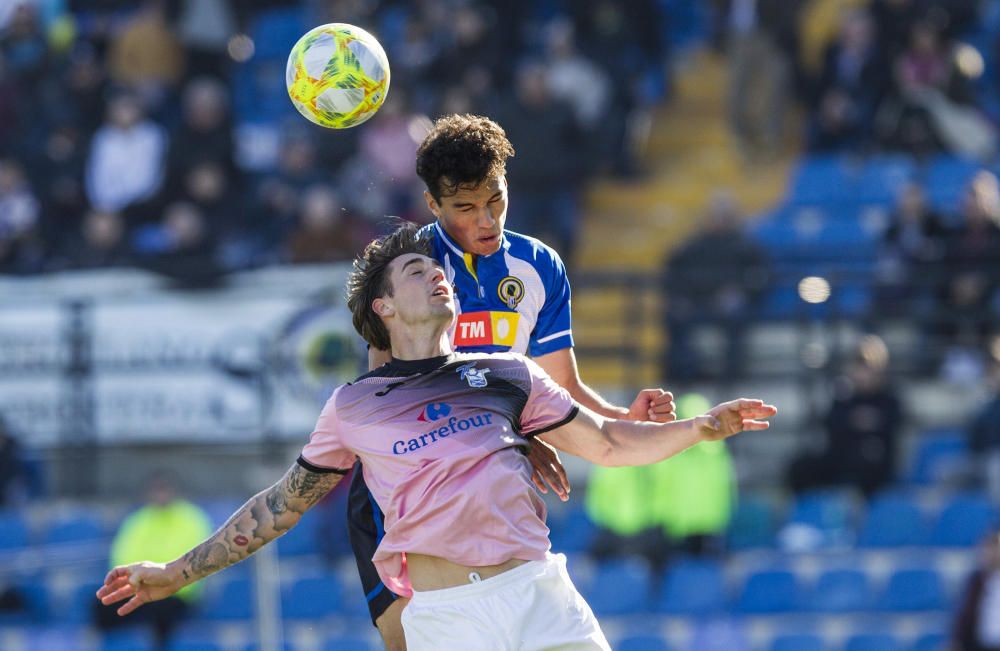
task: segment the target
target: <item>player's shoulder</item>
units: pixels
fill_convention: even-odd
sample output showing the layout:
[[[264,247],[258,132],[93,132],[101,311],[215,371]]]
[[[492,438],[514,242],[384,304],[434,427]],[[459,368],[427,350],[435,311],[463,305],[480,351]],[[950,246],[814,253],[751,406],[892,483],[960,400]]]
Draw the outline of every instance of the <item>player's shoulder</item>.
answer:
[[[565,267],[558,252],[540,240],[536,238],[509,230],[505,230],[504,235],[509,245],[507,253],[513,257],[527,261],[539,270],[564,272]]]

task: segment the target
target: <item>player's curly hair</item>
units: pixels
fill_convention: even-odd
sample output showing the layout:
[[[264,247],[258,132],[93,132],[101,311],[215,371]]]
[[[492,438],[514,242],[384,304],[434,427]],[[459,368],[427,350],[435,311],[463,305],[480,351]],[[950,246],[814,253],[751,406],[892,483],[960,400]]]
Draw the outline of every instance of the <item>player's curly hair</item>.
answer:
[[[398,257],[412,252],[430,257],[432,253],[429,239],[421,236],[416,225],[410,222],[400,221],[399,226],[389,234],[372,241],[354,261],[353,270],[349,275],[346,286],[348,307],[352,313],[352,321],[357,332],[373,347],[380,350],[390,350],[390,337],[383,321],[374,311],[372,306],[375,299],[394,295],[388,272],[389,264]]]
[[[418,149],[416,157],[416,171],[436,201],[440,201],[441,197],[455,194],[461,186],[475,187],[488,178],[505,172],[507,159],[515,155],[514,149],[501,126],[487,117],[465,114],[453,114],[437,119],[428,135]]]

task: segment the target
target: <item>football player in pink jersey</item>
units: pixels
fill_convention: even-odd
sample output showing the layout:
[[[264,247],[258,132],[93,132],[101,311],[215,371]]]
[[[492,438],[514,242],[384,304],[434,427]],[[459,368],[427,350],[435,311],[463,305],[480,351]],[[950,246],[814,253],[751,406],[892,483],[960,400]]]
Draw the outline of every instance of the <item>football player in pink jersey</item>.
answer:
[[[211,538],[167,565],[146,562],[113,568],[96,594],[105,605],[129,599],[118,611],[122,616],[241,560],[289,529],[361,458],[367,483],[385,516],[385,531],[373,560],[384,583],[396,593],[411,598],[401,617],[409,651],[497,648],[581,650],[610,648],[598,623],[566,573],[565,556],[550,553],[544,505],[532,486],[530,462],[518,450],[534,435],[567,452],[602,465],[639,465],[657,462],[704,440],[719,440],[743,431],[766,429],[777,409],[758,400],[740,399],[718,405],[702,416],[666,424],[609,419],[579,405],[532,360],[517,354],[453,353],[447,331],[455,316],[454,295],[442,269],[413,227],[404,227],[368,246],[348,281],[348,293],[356,330],[373,346],[392,350],[391,362],[333,391],[306,446],[283,478],[248,501]]]

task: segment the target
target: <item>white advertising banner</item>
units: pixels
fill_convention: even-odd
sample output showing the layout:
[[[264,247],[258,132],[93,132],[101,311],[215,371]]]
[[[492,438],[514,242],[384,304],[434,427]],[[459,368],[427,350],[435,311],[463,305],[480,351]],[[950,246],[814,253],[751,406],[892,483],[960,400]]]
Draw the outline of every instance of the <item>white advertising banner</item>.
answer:
[[[0,313],[0,412],[28,445],[44,447],[83,441],[106,443],[177,442],[230,443],[272,437],[306,438],[333,386],[357,376],[364,366],[364,349],[354,331],[343,298],[347,265],[267,269],[233,276],[223,288],[193,291],[173,290],[145,272],[74,274],[0,283]]]

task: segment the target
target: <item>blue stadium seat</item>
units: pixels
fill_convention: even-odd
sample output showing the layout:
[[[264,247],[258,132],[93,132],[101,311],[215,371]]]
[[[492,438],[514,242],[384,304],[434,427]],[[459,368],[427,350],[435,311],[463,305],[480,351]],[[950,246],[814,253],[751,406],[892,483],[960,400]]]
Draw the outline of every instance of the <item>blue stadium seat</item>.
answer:
[[[838,156],[811,155],[802,158],[799,162],[789,186],[789,201],[796,203],[833,202],[851,199],[853,182],[855,174],[845,158]]]
[[[325,642],[321,651],[382,651],[383,645],[368,638],[362,637],[349,634],[330,636]]]
[[[199,608],[199,618],[206,620],[216,620],[227,621],[252,619],[254,612],[254,602],[255,596],[253,583],[249,577],[241,576],[230,578],[220,575],[218,579],[229,578],[218,587],[207,592]]]
[[[968,465],[970,459],[967,441],[964,432],[957,430],[932,430],[922,434],[919,438],[907,478],[912,483],[923,485],[931,485],[952,478]]]
[[[812,609],[820,612],[831,613],[839,613],[865,611],[871,607],[874,601],[866,575],[862,571],[847,569],[827,571],[820,575],[816,582],[810,602]]]
[[[170,641],[167,645],[166,651],[228,651],[210,634],[204,634],[184,632],[178,632]]]
[[[340,598],[340,589],[336,577],[331,574],[325,574],[321,576],[310,576],[299,579],[284,587],[281,592],[282,617],[292,619],[312,619],[323,618],[338,611]]]
[[[997,512],[986,496],[979,494],[956,495],[942,510],[932,533],[932,543],[939,546],[958,547],[967,547],[976,545],[997,521]]]
[[[81,513],[70,517],[60,519],[49,525],[44,535],[44,543],[49,544],[75,543],[86,542],[96,542],[111,537],[98,519],[88,514]]]
[[[597,532],[597,528],[586,514],[582,507],[573,507],[560,517],[550,520],[549,524],[551,532],[550,538],[554,552],[567,553],[584,552],[589,550]]]
[[[100,648],[101,651],[154,651],[155,645],[152,631],[147,628],[131,628],[110,632],[103,637]]]
[[[749,495],[741,495],[729,524],[727,535],[727,545],[730,550],[736,551],[773,546],[775,533],[774,515],[770,505],[766,500]]]
[[[269,9],[257,13],[250,27],[249,34],[254,43],[254,54],[256,58],[279,60],[283,65],[290,51],[299,38],[307,31],[306,22],[303,10],[299,7]]]
[[[929,201],[934,207],[951,213],[957,209],[963,192],[967,184],[971,179],[982,167],[978,162],[949,156],[938,156],[928,165],[923,179]]]
[[[844,651],[902,651],[902,647],[896,638],[890,634],[880,633],[866,633],[852,636],[847,641],[844,647]]]
[[[918,637],[908,651],[945,651],[948,647],[949,636],[943,633],[928,633]]]
[[[823,543],[827,545],[845,542],[853,528],[854,512],[851,495],[843,491],[831,490],[816,490],[801,494],[796,499],[788,519],[789,524],[807,525],[819,531],[823,537]]]
[[[643,560],[629,558],[610,560],[599,565],[587,585],[584,595],[595,614],[599,617],[603,616],[639,613],[647,611],[650,592],[651,579],[649,567]]]
[[[723,569],[720,563],[712,561],[691,559],[675,562],[667,571],[664,577],[658,603],[658,610],[665,613],[680,615],[704,615],[722,611],[726,602],[726,595]]]
[[[63,651],[89,651],[89,647],[85,642],[85,635],[84,630],[78,627],[71,627],[59,625],[50,625],[42,627],[26,629],[25,644],[25,649],[32,651],[54,650]]]
[[[927,569],[909,569],[897,571],[891,575],[879,604],[882,610],[897,612],[908,612],[942,610],[948,607],[948,602],[946,598],[941,579],[936,571]]]
[[[87,580],[79,583],[72,589],[66,599],[62,600],[53,610],[57,612],[59,621],[63,623],[70,624],[86,625],[92,621],[93,609],[96,602],[95,594],[101,582],[96,580]]]
[[[614,648],[617,651],[670,651],[670,648],[666,641],[660,636],[652,634],[641,634],[622,638]]]
[[[15,583],[12,587],[16,592],[16,596],[23,605],[23,609],[0,612],[0,625],[27,625],[48,621],[51,610],[51,597],[44,581],[40,577],[35,580],[29,580]]]
[[[316,554],[320,552],[319,530],[321,513],[313,511],[306,513],[292,529],[278,539],[277,543],[279,557],[286,557]]]
[[[864,547],[881,548],[921,545],[927,542],[927,529],[924,516],[914,499],[902,493],[888,492],[875,497],[869,507],[859,537],[859,545]]]
[[[226,522],[233,513],[240,508],[245,501],[235,498],[219,498],[217,499],[208,500],[198,502],[198,506],[205,511],[209,518],[213,527],[217,528]]]
[[[792,572],[785,570],[764,570],[749,575],[735,605],[737,611],[743,613],[774,613],[794,611],[800,608],[800,588],[796,577]]]
[[[0,511],[0,550],[10,550],[23,548],[28,546],[29,542],[29,530],[26,522],[20,513],[10,510]]]
[[[692,651],[750,651],[751,646],[741,622],[732,618],[710,618],[700,622],[696,625],[687,647]]]
[[[826,646],[822,637],[812,634],[789,634],[776,636],[770,645],[770,651],[825,651]]]

